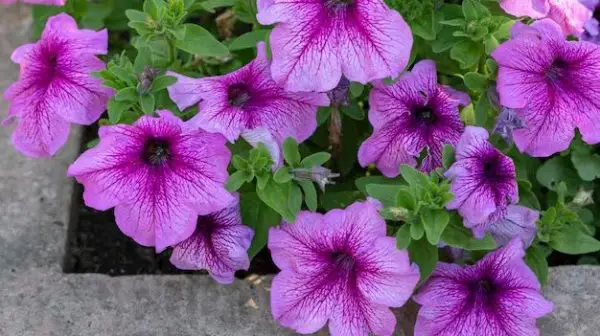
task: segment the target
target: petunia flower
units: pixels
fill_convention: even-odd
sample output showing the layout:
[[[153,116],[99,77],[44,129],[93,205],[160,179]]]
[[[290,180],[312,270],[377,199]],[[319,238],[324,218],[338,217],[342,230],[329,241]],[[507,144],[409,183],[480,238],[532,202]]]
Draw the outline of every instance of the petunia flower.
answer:
[[[581,3],[592,12],[592,17],[585,22],[584,27],[584,32],[580,36],[581,39],[598,44],[600,44],[600,0],[580,0]]]
[[[35,43],[22,45],[13,52],[11,59],[21,65],[20,79],[7,88],[4,94],[9,103],[8,117],[5,123],[16,121],[16,126],[12,136],[12,141],[17,150],[28,156],[35,157],[45,157],[54,155],[66,142],[71,123],[89,125],[96,121],[104,111],[113,90],[102,87],[102,81],[91,76],[91,73],[104,68],[104,63],[94,55],[107,53],[107,31],[103,30],[98,32],[78,29],[75,20],[67,14],[60,14],[49,18],[40,41]]]
[[[199,102],[199,113],[188,122],[192,126],[223,134],[230,142],[234,142],[240,135],[250,143],[263,142],[271,151],[276,163],[279,157],[278,148],[287,137],[293,137],[299,142],[306,140],[317,129],[316,114],[318,106],[329,106],[329,100],[325,93],[296,93],[286,92],[271,79],[264,43],[258,43],[258,54],[256,59],[237,71],[221,76],[194,79],[173,73],[168,74],[178,77],[178,82],[168,88],[170,96],[181,110]]]
[[[66,2],[66,0],[21,0],[21,2],[31,4],[43,5],[47,5],[64,6]],[[13,4],[17,2],[17,0],[0,0],[0,4],[5,5],[9,5]]]
[[[456,147],[456,161],[445,174],[451,181],[451,191],[454,195],[454,199],[447,205],[447,209],[456,209],[463,218],[465,226],[469,228],[474,228],[489,222],[496,211],[518,201],[518,191],[515,166],[512,159],[502,153],[491,145],[488,141],[488,132],[483,128],[471,126],[467,126]]]
[[[247,270],[250,263],[247,251],[251,243],[254,233],[252,229],[242,224],[239,202],[239,197],[236,197],[235,201],[226,208],[216,212],[198,217],[195,231],[190,237],[174,246],[170,261],[174,265],[179,269],[192,270],[206,269],[217,282],[224,284],[233,283],[235,270]]]
[[[430,171],[441,166],[443,144],[456,144],[464,128],[459,112],[459,106],[469,104],[468,95],[437,83],[436,64],[428,59],[415,64],[411,72],[404,73],[398,81],[392,85],[387,85],[381,81],[375,82],[369,98],[370,109],[368,117],[374,129],[373,134],[360,145],[358,155],[359,163],[364,167],[372,163],[387,177],[398,176],[401,163],[416,166],[416,159],[425,148],[427,154],[420,166],[421,170]]]
[[[524,245],[528,247],[532,242],[537,231],[536,223],[539,218],[539,212],[523,206],[513,204],[500,208],[490,215],[487,221],[479,224],[472,224],[465,222],[465,226],[471,228],[475,237],[481,240],[489,231],[499,247],[505,245],[515,237],[519,237]]]
[[[269,233],[268,245],[275,263],[282,271],[272,279],[271,304],[273,317],[282,325],[304,334],[316,332],[329,321],[330,335],[392,335],[397,320],[388,307],[400,307],[408,300],[419,279],[419,273],[416,265],[411,265],[406,251],[397,249],[394,237],[386,237],[386,223],[378,212],[382,206],[375,200],[369,198],[366,202],[355,202],[344,210],[337,209],[330,211],[324,215],[305,211],[299,213],[294,224],[285,223],[279,228],[272,228]]]
[[[365,84],[373,80],[389,77],[397,77],[408,63],[413,41],[411,30],[399,13],[391,9],[381,0],[259,0],[257,19],[263,25],[277,24],[270,35],[270,41],[273,58],[271,69],[275,81],[290,91],[317,91],[324,92],[334,89],[344,75],[348,80]]]
[[[513,131],[513,139],[520,151],[539,157],[545,157],[564,150],[568,147],[574,135],[574,129],[578,127],[585,142],[592,144],[600,142],[600,80],[600,46],[587,42],[566,41],[557,24],[551,20],[543,19],[529,26],[518,24],[513,28],[513,38],[499,46],[492,55],[499,65],[497,87],[501,104],[509,108],[517,109],[517,113],[526,127]]]
[[[500,5],[506,12],[515,16],[528,16],[535,19],[549,18],[559,24],[565,35],[578,35],[582,33],[585,25],[592,15],[591,11],[578,0],[501,0]]]
[[[143,246],[154,246],[158,252],[187,238],[195,231],[197,215],[206,215],[229,206],[235,198],[223,187],[228,177],[227,168],[231,155],[225,144],[226,140],[220,135],[191,128],[168,111],[158,111],[159,118],[143,116],[132,125],[103,126],[99,131],[100,143],[83,153],[69,168],[68,175],[73,176],[85,187],[83,197],[86,205],[98,210],[106,210],[114,207],[116,222],[122,232]]]
[[[535,320],[553,311],[553,304],[543,297],[539,281],[523,260],[524,252],[521,241],[516,237],[502,248],[488,254],[473,266],[462,266],[440,262],[426,284],[413,299],[422,306],[418,313],[414,332],[415,336],[531,336],[539,335]]]
[[[495,133],[501,136],[508,144],[512,144],[512,139],[514,130],[524,128],[523,122],[519,116],[516,110],[508,108],[503,108],[501,113],[497,117],[495,126],[494,127],[492,133]]]

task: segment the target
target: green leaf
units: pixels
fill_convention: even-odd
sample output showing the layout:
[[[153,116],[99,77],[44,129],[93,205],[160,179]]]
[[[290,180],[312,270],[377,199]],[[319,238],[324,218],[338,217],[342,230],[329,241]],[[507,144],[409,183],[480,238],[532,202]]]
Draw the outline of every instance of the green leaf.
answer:
[[[412,239],[414,240],[418,240],[422,238],[424,236],[425,232],[422,223],[419,221],[410,224],[410,234]]]
[[[292,178],[293,176],[291,175],[288,167],[285,166],[278,169],[277,170],[273,176],[273,180],[277,183],[285,183],[289,182]]]
[[[455,162],[455,151],[454,146],[453,146],[449,144],[445,144],[443,148],[442,157],[443,167],[447,169]]]
[[[128,19],[133,22],[145,22],[147,17],[145,13],[141,11],[130,9],[129,9],[125,11],[125,14]]]
[[[357,104],[356,103],[352,103],[352,104],[346,106],[342,106],[341,109],[342,112],[349,117],[355,120],[363,120],[365,116],[364,112],[361,107]]]
[[[209,12],[214,12],[215,8],[229,7],[234,6],[237,2],[237,0],[208,0],[200,3],[200,7]]]
[[[575,255],[576,254],[585,254],[600,251],[600,242],[593,237],[572,226],[566,226],[559,230],[551,232],[551,235],[549,243],[550,247],[562,253]]]
[[[331,157],[331,154],[330,154],[326,152],[318,152],[308,156],[301,160],[300,164],[302,167],[309,168],[320,166],[327,162]]]
[[[256,47],[257,43],[261,41],[265,41],[267,37],[270,32],[270,29],[261,29],[257,30],[251,31],[241,35],[233,40],[231,42],[228,47],[230,51],[234,51],[253,48]]]
[[[472,41],[468,39],[462,39],[451,48],[450,55],[451,59],[453,59],[459,62],[462,69],[470,68],[474,66],[478,63],[480,58],[484,53],[484,48],[482,44],[477,42]]]
[[[413,167],[406,165],[401,165],[400,169],[401,175],[408,184],[414,187],[420,188],[424,188],[428,186],[430,182],[428,177],[423,173],[417,170]]]
[[[355,98],[360,96],[363,93],[364,89],[364,85],[360,83],[356,82],[352,82],[349,88],[351,96]]]
[[[544,251],[537,244],[531,246],[528,248],[525,256],[525,260],[527,264],[535,274],[542,286],[544,286],[546,283],[548,275],[548,265]]]
[[[473,0],[463,0],[462,5],[462,9],[464,17],[469,21],[474,21],[478,19],[479,15],[474,2]]]
[[[139,102],[143,112],[148,115],[152,114],[155,110],[155,97],[151,94],[146,94],[148,95],[139,96]]]
[[[578,175],[572,167],[571,169],[571,164],[567,158],[560,156],[556,156],[547,161],[537,170],[536,177],[539,183],[543,186],[554,191],[559,182],[564,182],[567,186],[569,195],[574,195],[577,191],[577,186],[581,184],[581,180],[577,177]]]
[[[431,41],[436,39],[435,20],[435,16],[433,10],[429,10],[422,14],[418,19],[411,22],[412,33],[426,40]]]
[[[487,234],[484,239],[478,240],[473,237],[472,232],[463,225],[461,216],[452,212],[450,220],[440,239],[450,246],[460,248],[471,251],[476,250],[492,250],[496,248],[496,243],[490,234]]]
[[[391,207],[395,205],[398,193],[401,186],[395,185],[386,185],[370,184],[366,186],[366,190],[368,195],[375,198],[381,202],[385,207]]]
[[[421,214],[421,220],[423,224],[427,239],[432,245],[437,245],[440,239],[442,233],[448,224],[450,219],[449,214],[446,210],[424,210]]]
[[[522,180],[518,180],[519,192],[519,204],[534,209],[541,210],[541,206],[535,194],[531,189],[531,184],[527,181]]]
[[[292,213],[290,210],[289,202],[292,186],[298,187],[290,181],[290,182],[282,184],[277,183],[271,178],[262,190],[257,188],[256,192],[259,198],[266,204],[282,216],[287,222],[293,222],[295,218],[296,213]],[[300,204],[302,200],[302,198],[300,194]]]
[[[301,210],[303,197],[302,196],[302,192],[300,188],[297,184],[292,183],[291,187],[289,191],[288,206],[289,211],[291,215],[288,219],[292,220],[288,222],[293,222],[298,212]]]
[[[322,208],[326,210],[337,209],[342,209],[346,207],[355,201],[363,198],[363,194],[359,191],[344,191],[334,192],[328,191],[320,196],[320,203]]]
[[[248,172],[246,171],[237,171],[231,175],[230,176],[225,186],[228,191],[233,192],[234,192],[241,188],[241,187],[246,181],[248,176]]]
[[[471,90],[477,92],[486,92],[487,88],[488,82],[487,78],[483,75],[479,73],[475,72],[469,72],[465,74],[463,79],[466,86]]]
[[[150,91],[152,92],[156,92],[165,89],[174,84],[177,82],[177,78],[173,76],[163,75],[156,77],[153,81],[150,87]]]
[[[367,190],[367,185],[372,184],[380,184],[397,185],[403,183],[405,180],[400,177],[390,179],[383,176],[364,176],[366,177],[361,177],[355,180],[355,185],[364,195],[368,195]]]
[[[269,228],[277,226],[281,221],[281,216],[260,200],[256,193],[251,192],[249,193],[240,193],[240,210],[243,223],[254,230],[254,238],[248,252],[249,257],[252,258],[261,250],[265,247],[268,239],[268,234]]]
[[[305,203],[309,210],[313,212],[317,210],[318,205],[317,194],[316,189],[314,185],[311,181],[298,181],[298,183],[301,187],[303,191]]]
[[[411,242],[410,228],[410,224],[404,224],[397,230],[396,235],[396,245],[398,249],[407,249]]]
[[[138,53],[136,58],[134,62],[134,71],[137,73],[144,71],[145,67],[148,66],[152,66],[152,58],[151,56],[152,54],[149,48],[145,47],[138,49]]]
[[[416,200],[410,189],[403,186],[402,186],[398,189],[397,194],[396,201],[396,205],[406,209],[412,211],[416,210]]]
[[[600,155],[596,154],[587,154],[579,152],[573,152],[571,156],[571,160],[574,166],[582,180],[587,181],[592,181],[600,176]]]
[[[264,189],[266,185],[269,181],[271,177],[270,173],[264,172],[264,173],[256,175],[257,181],[257,188],[260,189]]]
[[[288,137],[290,138],[286,138],[283,144],[283,152],[285,160],[289,165],[293,166],[297,166],[301,161],[301,157],[298,148],[298,144],[294,138]]]
[[[118,101],[132,101],[134,102],[138,100],[138,94],[136,88],[130,87],[128,87],[118,91],[115,96],[115,100]]]
[[[176,47],[186,52],[205,57],[221,57],[229,55],[229,50],[209,32],[201,26],[193,24],[186,24],[186,32],[184,40],[177,40],[175,43]]]
[[[420,276],[420,280],[421,282],[425,281],[434,270],[439,258],[438,251],[437,247],[429,244],[425,238],[418,240],[413,240],[408,248],[410,260],[414,262],[419,266]]]
[[[108,104],[107,108],[108,112],[109,122],[112,124],[116,124],[121,120],[123,113],[129,109],[131,105],[131,103],[130,102],[126,102],[116,101],[115,99],[111,99]]]

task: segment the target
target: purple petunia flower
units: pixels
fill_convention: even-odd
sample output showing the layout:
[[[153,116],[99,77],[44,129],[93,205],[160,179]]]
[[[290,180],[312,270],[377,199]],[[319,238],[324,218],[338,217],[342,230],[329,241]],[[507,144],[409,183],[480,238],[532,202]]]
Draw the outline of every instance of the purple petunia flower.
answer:
[[[60,6],[64,6],[66,2],[66,0],[22,0],[21,2],[30,4],[51,5]],[[0,4],[6,5],[10,5],[15,3],[18,1],[16,0],[0,0]]]
[[[329,106],[329,100],[325,93],[294,93],[286,92],[271,79],[264,43],[258,43],[258,54],[256,59],[235,72],[222,76],[194,79],[173,73],[168,73],[177,77],[179,82],[168,88],[171,97],[181,110],[199,102],[199,113],[188,122],[192,126],[223,134],[231,143],[241,136],[250,143],[263,142],[271,151],[274,161],[278,163],[279,153],[278,148],[287,137],[294,137],[299,143],[305,140],[317,129],[316,114],[318,106]]]
[[[513,28],[513,38],[499,46],[492,54],[499,65],[498,83],[497,87],[500,97],[501,104],[507,107],[517,109],[517,113],[524,123],[524,128],[513,131],[513,139],[520,150],[534,156],[541,157],[548,156],[567,149],[574,135],[574,128],[578,127],[585,142],[592,144],[600,142],[600,57],[600,46],[587,42],[566,41],[557,24],[550,20],[540,20],[529,26],[518,24]]]
[[[235,198],[223,187],[228,177],[227,168],[231,155],[225,144],[226,140],[220,135],[191,128],[168,111],[158,111],[159,118],[143,116],[132,125],[103,126],[99,131],[100,142],[97,146],[84,152],[69,168],[68,175],[73,176],[85,187],[84,198],[86,205],[99,210],[105,210],[114,207],[117,225],[126,234],[143,246],[155,246],[158,252],[187,238],[195,231],[197,215],[205,215],[229,206]]]
[[[499,5],[508,13],[517,16],[528,16],[535,19],[549,18],[559,24],[565,35],[573,34],[578,35],[584,31],[584,27],[587,21],[591,18],[592,14],[590,10],[580,3],[580,0],[501,0]]]
[[[417,318],[414,332],[414,336],[467,336],[471,335],[484,336],[536,336],[540,334],[535,323],[537,319],[553,311],[553,304],[542,296],[540,283],[534,274],[523,261],[524,251],[520,240],[515,238],[502,248],[487,255],[473,266],[462,266],[440,262],[429,279],[418,294],[412,298],[421,305]]]
[[[513,237],[519,237],[525,246],[529,246],[532,242],[537,231],[536,223],[539,218],[539,212],[519,205],[508,205],[508,206],[500,208],[490,215],[487,221],[479,224],[470,224],[465,221],[465,226],[470,227],[475,237],[481,240],[488,231],[496,241],[499,246],[506,245]]]
[[[170,261],[174,265],[179,269],[192,270],[206,269],[217,282],[224,284],[233,283],[235,270],[247,270],[250,263],[247,251],[251,243],[254,233],[252,229],[242,224],[238,196],[235,201],[228,207],[217,212],[198,217],[195,231],[189,238],[174,246]]]
[[[416,159],[425,148],[428,152],[420,167],[421,170],[430,171],[441,166],[443,144],[456,144],[464,128],[459,112],[459,106],[468,104],[470,99],[466,94],[438,84],[435,63],[429,59],[415,64],[411,72],[405,72],[394,85],[387,85],[382,82],[375,82],[369,98],[370,107],[369,119],[374,128],[373,134],[361,146],[358,153],[359,163],[364,167],[374,162],[380,171],[387,177],[398,176],[401,163],[416,166]]]
[[[388,307],[400,307],[408,300],[419,279],[418,267],[410,264],[407,252],[396,248],[395,238],[386,237],[386,222],[378,213],[382,206],[372,198],[364,202],[356,202],[344,210],[336,209],[323,215],[304,211],[299,213],[294,225],[285,223],[279,228],[270,229],[268,245],[275,263],[282,270],[273,280],[271,292],[271,302],[273,318],[283,325],[304,334],[316,332],[328,322],[331,335],[391,335],[395,327],[395,317]]]
[[[491,145],[488,141],[488,132],[483,128],[471,126],[467,126],[456,147],[456,161],[445,174],[451,181],[451,189],[455,198],[447,205],[447,209],[456,209],[463,218],[465,226],[471,228],[476,232],[486,230],[478,230],[477,227],[493,220],[492,215],[497,211],[518,201],[518,191],[515,167],[513,161]]]
[[[270,35],[273,57],[271,69],[275,81],[289,91],[328,91],[334,89],[343,75],[351,81],[365,84],[373,80],[397,76],[408,63],[413,41],[411,30],[399,13],[391,9],[381,0],[259,0],[257,18],[260,23],[266,25],[277,24]]]
[[[21,46],[14,51],[10,59],[21,66],[20,79],[5,90],[4,96],[10,102],[7,122],[15,120],[16,126],[12,136],[12,141],[17,150],[28,156],[35,157],[44,157],[53,155],[64,145],[67,140],[71,123],[89,125],[96,121],[105,110],[109,98],[112,94],[112,90],[102,86],[102,81],[92,77],[91,73],[104,68],[104,63],[94,55],[107,53],[107,31],[103,30],[98,32],[78,29],[75,20],[66,14],[60,14],[49,18],[40,41]]]
[[[584,32],[580,36],[581,39],[598,44],[600,44],[600,0],[580,0],[581,3],[592,12],[592,17],[584,23]]]

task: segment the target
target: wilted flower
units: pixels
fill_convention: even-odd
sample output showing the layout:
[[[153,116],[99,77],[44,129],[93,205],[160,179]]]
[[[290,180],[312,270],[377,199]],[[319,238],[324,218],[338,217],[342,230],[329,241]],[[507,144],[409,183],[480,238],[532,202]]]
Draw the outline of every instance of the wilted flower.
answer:
[[[497,134],[501,136],[508,144],[512,144],[513,130],[520,129],[524,127],[523,122],[514,109],[507,108],[503,108],[502,112],[497,116],[496,123],[492,132]]]
[[[584,32],[580,36],[581,39],[598,44],[600,44],[600,0],[580,0],[580,2],[588,8],[592,13],[592,17],[584,23]]]
[[[66,1],[67,0],[21,0],[21,2],[30,4],[49,5],[61,6],[65,5]],[[17,0],[0,0],[0,4],[7,5],[13,4],[17,2]]]
[[[113,90],[102,87],[102,81],[91,76],[93,72],[103,69],[105,64],[94,55],[107,53],[107,31],[103,30],[98,32],[78,29],[75,20],[67,14],[60,14],[49,18],[40,40],[35,43],[22,45],[13,52],[11,59],[20,65],[21,70],[19,80],[7,88],[4,94],[9,103],[8,122],[15,120],[16,126],[12,136],[12,141],[17,150],[28,156],[35,157],[53,156],[65,143],[68,137],[71,123],[89,125],[96,121],[105,110]]]
[[[160,69],[155,69],[148,65],[145,66],[143,71],[138,74],[138,83],[137,90],[139,94],[144,94],[148,92],[154,80],[160,73]]]
[[[419,311],[414,331],[414,336],[466,336],[470,335],[485,336],[535,336],[539,335],[535,320],[551,312],[553,308],[553,304],[542,296],[540,283],[534,274],[523,261],[524,251],[520,240],[515,238],[502,248],[487,255],[473,266],[462,266],[440,262],[427,282],[413,299],[422,306]]]
[[[348,105],[349,101],[349,97],[350,81],[346,78],[342,76],[342,77],[336,87],[327,93],[332,105],[336,107],[344,106]]]
[[[370,109],[368,118],[374,129],[373,135],[363,142],[358,153],[359,163],[364,167],[372,163],[387,177],[399,176],[400,164],[416,165],[416,159],[425,148],[428,154],[420,165],[421,170],[430,171],[441,166],[443,144],[456,144],[464,128],[459,112],[459,106],[468,104],[470,99],[466,94],[438,84],[435,63],[429,59],[415,64],[411,72],[405,72],[397,82],[392,85],[387,85],[381,81],[375,82],[369,98]]]
[[[235,270],[247,270],[250,263],[247,252],[254,234],[252,229],[242,224],[238,196],[235,201],[228,207],[217,212],[198,217],[195,231],[189,238],[174,246],[170,262],[178,268],[188,270],[197,270],[206,269],[213,278],[219,283],[228,284],[233,282]]]
[[[291,170],[294,179],[300,181],[311,181],[316,183],[324,193],[326,184],[336,184],[332,179],[341,176],[337,173],[333,173],[330,169],[320,166],[315,167],[307,168],[295,168]]]
[[[518,201],[518,191],[515,166],[511,158],[507,157],[489,143],[487,130],[479,127],[467,126],[456,147],[456,162],[444,173],[451,181],[451,190],[454,195],[453,200],[447,205],[447,209],[457,209],[459,213],[464,219],[465,226],[477,231],[476,227],[490,222],[492,216],[498,210]]]
[[[270,35],[270,41],[273,58],[271,69],[275,81],[289,91],[317,91],[324,92],[334,89],[343,75],[351,81],[365,84],[373,80],[397,76],[407,64],[410,55],[413,39],[410,28],[397,11],[389,9],[383,0],[329,0],[319,1],[259,0],[257,19],[263,25],[277,24]]]
[[[550,20],[536,21],[531,27],[518,24],[513,28],[513,38],[499,46],[492,54],[499,65],[497,85],[502,105],[516,110],[525,127],[513,131],[513,139],[520,150],[533,156],[544,157],[565,150],[569,145],[574,135],[574,128],[578,127],[585,142],[592,144],[600,142],[600,83],[600,46],[587,42],[566,41],[557,24]]]
[[[199,113],[189,121],[190,125],[212,132],[222,133],[230,142],[235,141],[240,135],[250,142],[257,137],[271,150],[279,147],[287,137],[293,137],[299,142],[306,140],[316,129],[316,114],[318,106],[329,106],[329,101],[325,93],[293,93],[284,91],[271,78],[264,43],[258,43],[258,54],[256,59],[235,72],[222,76],[194,79],[173,73],[168,73],[178,78],[177,82],[168,88],[171,98],[183,109],[199,102]],[[274,161],[278,162],[279,153],[272,153]]]
[[[400,307],[408,300],[419,279],[419,272],[415,265],[411,266],[406,251],[397,249],[394,237],[386,237],[386,224],[378,212],[382,207],[377,201],[370,199],[365,202],[354,203],[344,210],[336,209],[323,215],[304,211],[299,213],[294,224],[285,223],[279,228],[271,228],[268,245],[275,263],[282,271],[274,277],[271,292],[271,304],[273,317],[280,323],[301,333],[314,333],[328,322],[331,335],[391,335],[395,327],[395,317],[388,307]]]
[[[500,208],[490,215],[486,222],[478,224],[469,224],[465,222],[465,226],[470,227],[475,237],[482,240],[486,232],[490,232],[492,236],[495,240],[498,246],[506,245],[509,241],[515,237],[519,237],[524,245],[528,247],[532,242],[537,231],[536,223],[539,218],[539,212],[520,205],[510,205]]]
[[[580,0],[500,0],[501,7],[508,13],[517,16],[528,16],[535,19],[549,18],[559,24],[565,35],[571,34],[576,35],[581,34],[587,21],[591,18],[592,14],[590,10],[580,3]]]
[[[225,144],[226,140],[220,135],[191,128],[168,111],[158,111],[159,118],[143,116],[132,125],[103,126],[99,131],[100,143],[83,153],[69,168],[68,175],[73,176],[86,188],[83,195],[86,205],[99,210],[106,210],[115,206],[116,223],[125,234],[143,246],[155,246],[158,252],[187,238],[195,231],[197,215],[205,215],[222,209],[231,204],[235,198],[223,188],[228,177],[227,168],[231,155]]]

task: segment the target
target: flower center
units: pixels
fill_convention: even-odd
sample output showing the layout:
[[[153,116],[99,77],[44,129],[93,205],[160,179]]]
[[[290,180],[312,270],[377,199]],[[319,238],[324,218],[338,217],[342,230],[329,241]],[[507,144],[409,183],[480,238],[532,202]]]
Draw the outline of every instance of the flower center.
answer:
[[[556,59],[552,64],[546,71],[546,77],[551,80],[554,81],[561,79],[564,75],[568,67],[568,63],[561,59]]]
[[[149,139],[145,144],[143,154],[143,160],[149,164],[155,166],[161,165],[167,162],[171,155],[169,147],[170,147],[169,143],[164,139]]]
[[[325,0],[325,3],[328,8],[333,9],[343,9],[348,7],[354,4],[354,0]]]
[[[228,98],[229,104],[234,106],[241,107],[247,103],[251,98],[248,87],[243,83],[240,83],[232,85],[228,88]]]
[[[497,178],[499,174],[498,169],[499,164],[497,155],[494,155],[484,159],[483,164],[482,171],[483,169],[483,175],[484,175],[486,179],[495,179]]]
[[[422,107],[418,107],[414,112],[415,117],[419,120],[428,123],[433,123],[435,120],[435,115],[433,111],[430,107],[426,106]]]
[[[354,268],[355,262],[355,260],[349,255],[344,252],[339,251],[335,251],[330,255],[335,265],[342,269],[347,270]]]

